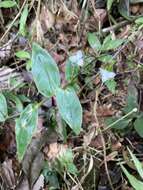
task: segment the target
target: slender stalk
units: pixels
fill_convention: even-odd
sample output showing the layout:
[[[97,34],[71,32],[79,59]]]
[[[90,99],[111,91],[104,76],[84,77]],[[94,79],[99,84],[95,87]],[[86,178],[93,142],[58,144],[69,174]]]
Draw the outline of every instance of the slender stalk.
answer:
[[[114,122],[106,127],[106,128],[101,131],[105,131],[117,124],[119,122],[131,115],[133,113],[139,111],[137,110],[139,109],[135,108],[128,113]]]

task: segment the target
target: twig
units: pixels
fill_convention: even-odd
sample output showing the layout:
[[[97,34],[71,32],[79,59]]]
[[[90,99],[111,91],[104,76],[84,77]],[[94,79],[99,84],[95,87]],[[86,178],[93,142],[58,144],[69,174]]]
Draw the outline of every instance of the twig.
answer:
[[[131,22],[131,21],[126,20],[124,21],[123,21],[119,23],[118,23],[115,25],[105,28],[100,31],[103,33],[109,33],[111,31],[116,30],[124,26],[125,26]]]
[[[107,162],[106,157],[106,146],[104,138],[101,130],[99,124],[98,119],[96,113],[97,103],[99,92],[94,92],[96,93],[94,107],[93,108],[93,112],[95,119],[95,120],[97,124],[98,128],[101,138],[103,148],[104,162],[105,169],[109,183],[112,190],[114,190],[114,189],[111,178],[109,174]]]
[[[105,131],[117,124],[119,122],[123,120],[124,119],[125,119],[132,114],[138,111],[138,110],[139,109],[135,108],[128,113],[114,122],[113,123],[109,125],[103,130],[101,131]]]
[[[25,0],[20,9],[18,13],[8,28],[3,35],[0,40],[1,43],[6,36],[10,30],[12,26],[13,26],[15,22],[19,17],[20,16],[22,11],[24,7],[27,2],[27,0]]]

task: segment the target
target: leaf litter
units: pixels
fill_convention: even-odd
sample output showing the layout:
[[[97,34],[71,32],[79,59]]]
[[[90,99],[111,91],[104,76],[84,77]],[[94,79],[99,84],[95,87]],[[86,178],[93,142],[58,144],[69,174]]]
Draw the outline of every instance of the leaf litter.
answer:
[[[12,21],[18,13],[23,2],[20,0],[16,7],[6,8],[1,8],[0,17],[2,29],[0,29],[0,36],[7,36],[2,39],[2,44],[0,48],[0,89],[6,98],[8,100],[6,90],[14,93],[19,99],[17,105],[12,101],[7,101],[8,111],[8,120],[2,123],[0,130],[0,158],[1,164],[0,183],[7,189],[12,188],[14,189],[35,190],[55,188],[60,189],[96,189],[100,190],[119,189],[131,189],[130,184],[126,182],[127,178],[121,174],[120,162],[124,162],[128,165],[130,173],[133,173],[133,168],[128,161],[129,156],[124,153],[128,145],[141,162],[143,153],[142,138],[142,102],[143,98],[142,77],[142,52],[143,46],[142,27],[143,21],[138,16],[142,15],[143,5],[143,1],[122,1],[118,2],[107,0],[108,4],[101,0],[91,1],[59,1],[48,0],[40,3],[36,1],[32,1],[28,5],[28,14],[25,18],[24,33],[18,34],[20,20],[16,20],[5,35],[6,28]],[[33,80],[27,69],[28,59],[21,59],[15,56],[15,52],[20,51],[27,51],[31,53],[31,44],[35,41],[47,50],[52,56],[58,64],[62,81],[62,85],[65,86],[69,83],[65,78],[66,60],[69,58],[78,65],[79,69],[78,73],[75,79],[77,83],[76,90],[82,103],[83,113],[83,118],[82,129],[79,135],[75,136],[70,130],[65,132],[65,124],[61,119],[56,120],[56,114],[55,105],[57,104],[54,97],[51,98],[50,104],[46,103],[38,93],[34,85]],[[25,155],[21,163],[17,161],[16,150],[15,134],[13,128],[15,127],[14,120],[19,114],[17,111],[13,112],[12,107],[16,110],[19,102],[25,107],[27,106],[27,96],[31,102],[36,101],[43,101],[42,107],[38,109],[39,113],[37,127],[38,131],[34,134],[31,141],[28,145]],[[139,108],[137,114],[133,113],[126,115],[135,108]],[[109,127],[115,122],[114,129]],[[47,176],[42,172],[47,170]],[[60,131],[56,128],[60,125]],[[98,91],[98,98],[95,96]],[[25,79],[30,76],[30,80]],[[114,79],[114,83],[110,81]],[[10,36],[15,36],[14,39]]]

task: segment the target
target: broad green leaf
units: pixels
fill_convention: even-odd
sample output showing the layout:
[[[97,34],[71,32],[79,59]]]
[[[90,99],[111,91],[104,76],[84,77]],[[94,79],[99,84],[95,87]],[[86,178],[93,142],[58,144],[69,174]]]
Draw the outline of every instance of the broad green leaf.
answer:
[[[19,51],[15,53],[16,57],[20,58],[21,59],[30,59],[31,56],[30,56],[29,52],[22,50],[20,51]]]
[[[23,95],[17,95],[21,102],[22,101],[23,103],[27,102],[25,103],[30,103],[31,101],[29,98],[22,94]]]
[[[112,50],[113,48],[113,50],[117,48],[121,45],[124,44],[122,43],[126,41],[123,39],[118,39],[112,40],[111,35],[109,35],[104,39],[101,49],[103,51]]]
[[[111,63],[109,64],[113,63],[111,64],[115,63],[115,60],[114,60],[112,55],[107,54],[103,54],[97,59],[103,62],[104,63]]]
[[[138,107],[138,93],[136,88],[134,84],[129,84],[128,87],[127,101],[125,102],[127,102],[125,108],[123,110],[126,114],[133,110],[133,109]]]
[[[114,1],[115,0],[107,0],[107,9],[109,12],[111,8]]]
[[[32,138],[32,136],[35,131],[37,127],[38,117],[38,109],[36,105],[30,104],[21,112],[20,116],[16,121],[16,125],[15,130],[16,134],[17,152],[19,161],[21,161],[22,160],[28,146]]]
[[[139,136],[143,138],[143,115],[142,117],[138,117],[135,121],[134,123],[134,127],[137,132],[139,135]]]
[[[99,51],[101,47],[101,44],[98,38],[95,33],[88,33],[88,37],[87,35],[88,39],[88,42],[89,44],[94,50]]]
[[[83,56],[82,51],[77,51],[74,55],[70,56],[67,61],[65,70],[66,80],[69,81],[70,81],[76,78],[79,70],[79,66],[82,66],[83,64]]]
[[[129,0],[120,0],[118,6],[118,10],[121,15],[128,20],[131,20],[130,12],[129,8],[130,4]]]
[[[43,170],[42,173],[44,176],[44,178],[47,185],[48,183],[48,186],[49,190],[51,189],[52,190],[60,189],[59,183],[58,179],[57,174],[53,168],[52,169],[50,165],[49,167],[50,163],[48,166],[48,163],[46,162]]]
[[[27,61],[26,64],[26,70],[29,71],[30,71],[32,67],[32,63],[31,59]]]
[[[105,84],[110,91],[114,94],[115,93],[117,84],[114,79],[110,79],[110,80],[105,81]]]
[[[4,122],[6,120],[8,113],[7,107],[7,103],[5,97],[1,92],[0,95],[0,122]]]
[[[16,4],[16,2],[14,1],[8,0],[4,0],[6,1],[1,1],[0,4],[0,8],[10,8],[15,6]]]
[[[59,71],[57,65],[54,60],[49,53],[38,45],[39,44],[34,43],[33,45],[32,52],[32,72],[34,80],[38,89],[40,93],[47,97],[50,97],[54,95],[57,89],[60,85],[60,76]]]
[[[131,156],[137,170],[141,178],[143,179],[143,165],[142,164],[137,158],[131,151],[128,147],[128,150]]]
[[[135,20],[135,23],[138,24],[143,24],[143,16]]]
[[[21,35],[25,36],[26,34],[26,22],[28,15],[28,4],[26,4],[20,18],[20,23],[19,21],[20,24],[19,31]]]
[[[74,175],[78,174],[76,173],[78,172],[76,167],[73,162],[73,154],[71,149],[67,149],[64,153],[63,151],[63,155],[62,153],[58,159],[59,160],[61,165],[64,170],[65,168],[67,172],[73,174]]]
[[[23,110],[23,105],[19,97],[17,96],[19,95],[16,95],[11,92],[8,92],[4,93],[4,94],[9,101],[10,99],[10,101],[15,103],[16,107],[16,109],[19,113],[20,112]],[[13,107],[11,108],[13,109]],[[14,110],[14,111],[15,111],[16,110]],[[12,110],[12,111],[13,111],[13,110]]]
[[[142,182],[138,180],[132,175],[131,175],[123,165],[121,165],[121,167],[124,173],[128,179],[130,183],[135,190],[142,190],[143,184],[143,182]]]
[[[80,133],[82,121],[82,108],[78,98],[76,94],[72,88],[69,88],[64,90],[59,88],[56,93],[56,95],[57,105],[60,113],[62,117],[75,133],[78,134]]]
[[[125,119],[121,120],[119,122],[115,123],[116,124],[112,126],[113,129],[122,130],[126,128],[129,124],[131,121],[131,119]],[[106,125],[108,126],[113,125],[111,124],[115,122],[120,118],[113,117],[115,118],[110,117],[112,118],[107,118],[105,121]]]

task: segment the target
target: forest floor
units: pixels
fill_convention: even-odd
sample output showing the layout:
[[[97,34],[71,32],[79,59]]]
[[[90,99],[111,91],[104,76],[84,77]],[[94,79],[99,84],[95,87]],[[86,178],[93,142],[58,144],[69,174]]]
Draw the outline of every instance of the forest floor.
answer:
[[[50,190],[54,189],[67,190],[142,190],[143,181],[143,172],[142,168],[143,154],[143,0],[39,0],[1,0],[0,5],[0,121],[0,189],[5,190],[15,189],[20,190]],[[66,107],[62,114],[57,109],[58,100],[57,95],[51,95],[46,100],[44,96],[57,79],[55,74],[49,85],[50,87],[46,86],[46,79],[40,62],[44,48],[51,56],[51,63],[53,58],[58,67],[60,75],[62,87],[64,89],[70,88],[74,89],[77,95],[76,100],[71,97],[67,100],[63,97],[62,102],[60,106]],[[69,113],[67,109],[71,109],[71,119],[69,122],[65,119]],[[33,61],[37,59],[37,70],[32,68]],[[52,68],[45,66],[46,73],[53,72]],[[82,118],[82,127],[78,129],[78,123],[80,119],[80,114]],[[78,97],[82,108],[82,114],[77,104]],[[41,46],[33,45],[33,41]],[[39,70],[39,75],[33,74]],[[38,109],[31,106],[38,105]],[[34,51],[34,47],[40,49]],[[45,63],[49,59],[45,57]],[[35,79],[36,76],[40,77]]]

